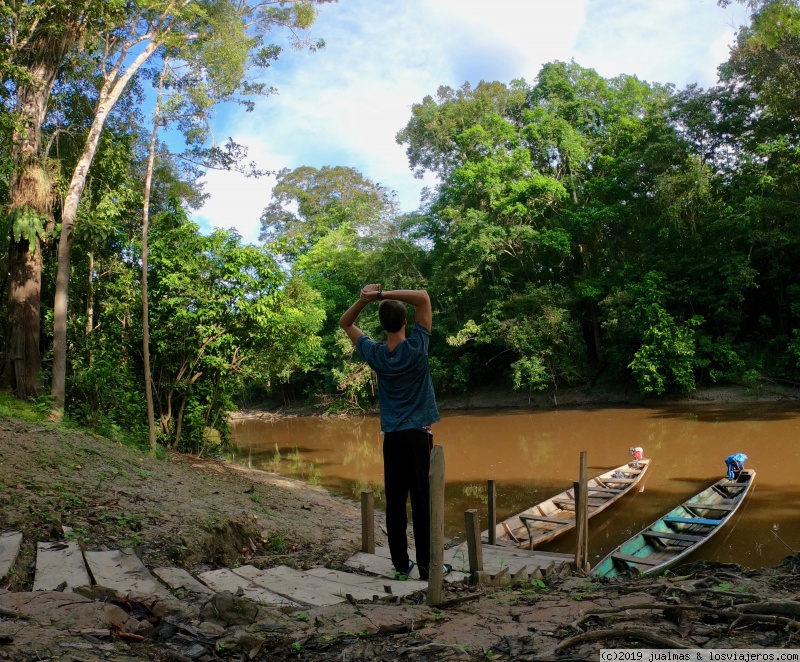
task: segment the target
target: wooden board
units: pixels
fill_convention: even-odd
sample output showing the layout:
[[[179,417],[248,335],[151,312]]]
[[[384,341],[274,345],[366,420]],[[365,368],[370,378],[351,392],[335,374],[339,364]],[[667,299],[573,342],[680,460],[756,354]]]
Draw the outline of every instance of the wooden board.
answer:
[[[513,574],[526,567],[531,571],[537,566],[543,570],[553,563],[557,566],[563,564],[574,564],[574,555],[522,550],[483,544],[483,567],[485,572],[496,573],[506,568]],[[463,573],[469,573],[469,560],[465,543],[456,547],[445,550],[445,561],[451,564],[454,570]]]
[[[511,556],[525,559],[534,560],[540,558],[547,559],[547,562],[554,561],[558,562],[562,561],[570,563],[574,561],[574,554],[569,554],[543,551],[539,550],[530,550],[500,546],[493,546],[483,543],[484,555],[490,554],[495,554],[507,557]],[[459,549],[457,547],[452,549]]]
[[[401,581],[362,575],[334,570],[327,568],[314,568],[306,571],[310,575],[351,587],[355,586],[367,589],[373,594],[381,596],[391,595],[398,596],[404,596],[419,590],[413,586],[417,583],[413,581]]]
[[[386,594],[382,591],[377,592],[367,588],[341,584],[284,566],[280,566],[266,570],[260,570],[252,566],[246,565],[232,570],[237,574],[246,578],[256,584],[274,592],[287,597],[308,607],[326,606],[345,602],[347,593],[357,600],[370,600],[376,595]]]
[[[444,577],[445,583],[451,583],[460,582],[468,578],[468,575],[463,573],[463,571],[457,570],[452,561],[452,554],[448,554],[449,550],[445,550],[443,559],[444,563],[448,563],[453,567],[453,571]],[[376,555],[388,560],[389,564],[386,576],[392,576],[394,573],[394,568],[391,562],[391,555],[388,547],[376,547]],[[419,574],[416,564],[410,576],[413,579],[419,579]],[[423,580],[426,585],[427,581]],[[466,551],[466,543],[464,548]],[[408,550],[411,552],[414,550]]]
[[[264,588],[258,586],[246,579],[226,568],[200,573],[198,578],[216,592],[228,592],[236,594],[242,589],[242,595],[252,601],[263,605],[301,607],[299,603],[288,599]]]
[[[169,595],[168,591],[154,578],[133,551],[129,549],[121,549],[110,551],[93,551],[84,553],[87,565],[96,584],[125,593],[133,591],[154,595]]]
[[[344,563],[349,567],[357,569],[363,569],[363,571],[386,578],[391,578],[394,574],[394,568],[390,560],[381,556],[359,552]],[[411,574],[410,578],[403,583],[415,587],[413,591],[424,590],[427,588],[427,582],[419,580],[418,569],[415,567]],[[376,546],[376,552],[382,548]]]
[[[23,536],[22,532],[9,531],[0,533],[0,579],[5,578],[15,563],[19,553]]]
[[[172,567],[155,568],[152,573],[171,589],[175,592],[177,590],[191,592],[203,595],[214,595],[213,591],[197,580],[189,573],[184,569]]]
[[[91,586],[91,581],[79,545],[75,542],[39,542],[37,547],[36,570],[33,591],[53,591],[58,589],[62,584],[66,584],[63,590],[71,592],[78,586]]]

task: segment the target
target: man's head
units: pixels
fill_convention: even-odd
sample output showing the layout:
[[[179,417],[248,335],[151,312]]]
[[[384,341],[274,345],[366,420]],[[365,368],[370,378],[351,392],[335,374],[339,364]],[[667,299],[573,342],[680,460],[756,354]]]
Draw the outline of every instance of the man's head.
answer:
[[[379,309],[379,320],[382,326],[387,332],[392,333],[399,331],[406,324],[407,311],[405,306],[402,302],[395,300],[386,300],[381,303]]]

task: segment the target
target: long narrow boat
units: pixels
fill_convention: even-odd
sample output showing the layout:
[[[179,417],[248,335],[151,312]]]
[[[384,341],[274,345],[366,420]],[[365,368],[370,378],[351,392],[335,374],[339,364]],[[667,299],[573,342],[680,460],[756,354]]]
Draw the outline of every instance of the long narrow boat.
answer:
[[[641,575],[654,575],[663,572],[696,550],[716,533],[742,504],[754,481],[755,470],[741,470],[734,479],[724,478],[702,491],[668,513],[615,549],[591,570],[591,574],[602,577],[612,577],[631,572]]]
[[[574,489],[570,488],[527,509],[497,524],[495,534],[496,544],[502,546],[511,546],[526,549],[532,549],[573,529],[576,525],[575,514],[575,498]],[[650,459],[639,459],[606,472],[588,480],[588,513],[590,518],[604,510],[627,493],[631,492],[643,478],[650,463]],[[483,531],[482,540],[488,543],[488,531]]]

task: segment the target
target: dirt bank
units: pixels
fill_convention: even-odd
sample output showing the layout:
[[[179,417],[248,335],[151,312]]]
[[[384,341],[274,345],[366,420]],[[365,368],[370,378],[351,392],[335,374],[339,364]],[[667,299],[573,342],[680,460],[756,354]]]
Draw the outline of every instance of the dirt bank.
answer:
[[[262,556],[265,563],[277,555],[299,565],[348,557],[360,542],[360,513],[356,506],[317,487],[223,462],[177,454],[158,459],[94,435],[5,418],[0,420],[0,529],[23,531],[23,553],[9,584],[15,591],[31,586],[36,542],[63,538],[78,540],[87,549],[132,547],[146,564],[174,564],[189,568],[232,564]]]
[[[90,595],[65,602],[64,594],[31,594],[36,542],[76,538],[88,551],[132,547],[146,565],[175,565],[192,571],[248,563],[261,567],[288,565],[301,569],[320,564],[336,568],[360,546],[359,507],[312,486],[220,462],[175,454],[159,460],[94,435],[0,417],[0,529],[24,532],[23,552],[10,575],[0,585],[0,659],[139,660],[151,659],[364,660],[595,659],[600,647],[702,647],[715,648],[800,647],[800,556],[794,555],[779,567],[751,571],[734,566],[698,565],[677,570],[671,578],[602,583],[577,577],[556,577],[522,586],[502,588],[455,587],[446,593],[443,607],[426,607],[424,592],[394,604],[368,601],[294,613],[258,609],[243,597],[220,594],[191,608],[147,605],[128,596]],[[143,634],[135,642],[122,636],[135,627]],[[66,618],[68,608],[81,614]]]

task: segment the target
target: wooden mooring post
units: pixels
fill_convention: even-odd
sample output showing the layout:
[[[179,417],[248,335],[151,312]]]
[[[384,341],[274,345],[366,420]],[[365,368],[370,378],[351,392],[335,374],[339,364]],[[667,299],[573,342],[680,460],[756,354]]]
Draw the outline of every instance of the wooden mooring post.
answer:
[[[362,542],[361,551],[370,554],[375,554],[375,538],[374,515],[374,495],[372,490],[361,492]]]
[[[481,541],[480,517],[477,509],[470,509],[465,511],[465,521],[466,539],[468,551],[469,565],[470,572],[472,579],[475,584],[479,572],[483,571],[483,549]]]
[[[488,480],[488,542],[491,546],[496,544],[496,501],[495,480]]]
[[[576,542],[575,565],[579,572],[589,572],[590,566],[588,559],[588,490],[587,451],[581,451],[580,458],[579,480],[573,484],[575,499],[576,527]]]
[[[429,472],[430,500],[430,555],[427,604],[436,605],[441,603],[443,599],[444,555],[444,504],[445,466],[444,453],[441,445],[434,445],[431,454]]]

